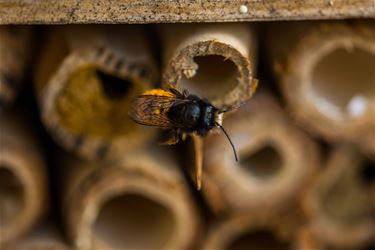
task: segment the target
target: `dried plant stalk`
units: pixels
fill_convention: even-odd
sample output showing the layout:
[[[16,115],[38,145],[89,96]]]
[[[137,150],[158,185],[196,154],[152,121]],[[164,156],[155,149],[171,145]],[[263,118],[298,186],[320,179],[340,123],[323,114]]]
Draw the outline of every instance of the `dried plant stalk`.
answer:
[[[66,148],[79,154],[91,159],[105,158],[120,154],[124,149],[137,147],[142,144],[154,134],[155,130],[139,126],[132,121],[128,115],[132,99],[153,85],[156,79],[155,65],[147,43],[140,27],[134,26],[109,27],[105,26],[74,26],[55,30],[50,35],[50,40],[43,52],[36,79],[36,88],[38,92],[43,121],[56,140]]]
[[[271,214],[289,205],[292,201],[296,201],[313,178],[316,168],[319,164],[319,154],[317,146],[310,138],[290,122],[283,112],[269,94],[258,94],[252,101],[241,107],[239,111],[227,117],[224,124],[239,154],[239,162],[235,161],[232,150],[225,136],[221,134],[209,136],[205,142],[205,154],[203,178],[204,182],[202,188],[207,200],[215,212],[235,213],[239,211],[244,211],[254,214]]]
[[[23,83],[27,62],[30,55],[31,33],[30,28],[17,26],[0,26],[0,114],[8,106],[12,104],[16,97]]]
[[[56,227],[51,224],[46,223],[37,227],[33,229],[33,231],[25,237],[19,239],[17,243],[9,247],[9,249],[16,250],[66,250],[71,249],[64,241]]]
[[[37,139],[30,128],[26,127],[24,122],[20,119],[12,114],[4,114],[0,122],[0,219],[0,249],[4,245],[18,238],[32,227],[47,210],[47,185],[45,165],[41,150],[38,143]]]
[[[268,217],[255,216],[250,213],[239,213],[211,225],[205,242],[202,249],[252,249],[293,249],[295,242],[295,236],[300,226],[300,219],[289,215],[274,214]]]
[[[65,158],[60,170],[66,176],[62,175],[64,191],[64,209],[66,225],[69,235],[77,248],[83,249],[187,249],[193,246],[196,238],[199,234],[199,218],[192,198],[186,184],[175,165],[169,156],[154,149],[152,154],[150,150],[135,152],[127,152],[123,159],[115,162],[97,164],[93,163],[84,163],[77,160]]]
[[[360,21],[351,23],[345,22],[307,23],[292,23],[278,24],[270,27],[269,48],[271,61],[279,78],[279,83],[289,109],[295,118],[307,128],[331,141],[347,141],[359,144],[364,151],[375,154],[375,76],[374,72],[375,64],[375,26],[373,21]]]
[[[192,93],[210,100],[216,107],[221,108],[231,107],[250,98],[255,91],[257,83],[254,79],[254,75],[256,50],[255,36],[252,27],[247,24],[179,24],[177,25],[167,25],[161,26],[160,31],[164,46],[164,62],[165,66],[163,74],[163,84],[167,87],[174,87],[181,90],[185,89]]]
[[[338,146],[329,156],[326,168],[322,175],[311,188],[305,198],[304,207],[310,219],[310,230],[315,237],[326,245],[338,248],[359,248],[367,244],[374,243],[375,236],[374,225],[375,192],[374,179],[374,161],[362,155],[349,146]]]

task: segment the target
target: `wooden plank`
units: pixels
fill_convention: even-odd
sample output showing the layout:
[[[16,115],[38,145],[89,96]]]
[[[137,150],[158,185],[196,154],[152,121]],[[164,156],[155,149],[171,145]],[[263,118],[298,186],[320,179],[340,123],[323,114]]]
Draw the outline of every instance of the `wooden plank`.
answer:
[[[194,1],[184,0],[180,1],[166,0],[140,0],[136,1],[124,0],[95,1],[91,0],[63,0],[59,1],[51,0],[0,0],[0,24],[35,24],[39,23],[54,24],[79,23],[138,23],[183,22],[218,22],[241,21],[274,20],[324,19],[336,19],[360,17],[366,17],[375,18],[375,0],[314,0],[296,1],[274,0],[208,0]]]

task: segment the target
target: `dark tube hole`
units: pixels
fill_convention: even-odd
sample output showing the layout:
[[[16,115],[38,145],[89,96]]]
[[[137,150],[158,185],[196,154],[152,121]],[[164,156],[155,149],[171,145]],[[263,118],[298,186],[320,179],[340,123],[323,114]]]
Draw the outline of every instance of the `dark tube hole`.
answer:
[[[272,233],[264,230],[260,230],[262,231],[249,232],[239,236],[239,237],[232,241],[226,249],[229,250],[247,250],[252,249],[273,250],[279,250],[283,249],[284,250],[291,249],[290,243],[281,240],[276,238]]]
[[[126,194],[121,196],[115,197],[106,202],[101,209],[96,221],[94,232],[96,237],[113,249],[163,249],[172,237],[176,229],[175,220],[172,212],[163,205],[143,196],[135,194]]]
[[[282,164],[282,158],[279,152],[273,147],[268,145],[264,147],[253,153],[242,156],[240,158],[241,165],[251,174],[257,177],[262,178],[268,178],[273,176],[278,173],[281,168]]]
[[[202,97],[208,98],[209,100],[224,96],[230,91],[236,87],[238,80],[239,75],[238,70],[235,64],[230,60],[226,60],[224,57],[216,55],[208,55],[206,56],[200,56],[194,57],[194,61],[198,66],[196,73],[192,78],[183,77],[181,81],[182,87],[192,93]]]
[[[111,74],[105,73],[102,71],[97,70],[96,73],[97,76],[100,80],[103,91],[108,98],[110,99],[117,100],[124,98],[129,91],[132,85],[132,81],[128,80],[115,76]]]
[[[373,185],[375,182],[375,162],[374,162],[367,160],[362,167],[361,170],[360,175],[361,173],[361,178],[364,184],[367,185]]]

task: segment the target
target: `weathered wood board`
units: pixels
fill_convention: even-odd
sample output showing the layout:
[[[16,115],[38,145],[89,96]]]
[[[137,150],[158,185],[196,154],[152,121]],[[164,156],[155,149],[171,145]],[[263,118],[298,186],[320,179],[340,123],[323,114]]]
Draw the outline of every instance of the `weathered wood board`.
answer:
[[[375,0],[314,0],[296,1],[274,0],[215,0],[194,1],[184,0],[180,1],[164,0],[142,0],[134,1],[130,0],[106,1],[82,0],[63,0],[59,1],[51,0],[0,0],[0,24],[34,24],[38,23],[53,24],[80,23],[150,23],[173,22],[224,22],[270,20],[329,19],[336,19],[362,17],[375,18]]]

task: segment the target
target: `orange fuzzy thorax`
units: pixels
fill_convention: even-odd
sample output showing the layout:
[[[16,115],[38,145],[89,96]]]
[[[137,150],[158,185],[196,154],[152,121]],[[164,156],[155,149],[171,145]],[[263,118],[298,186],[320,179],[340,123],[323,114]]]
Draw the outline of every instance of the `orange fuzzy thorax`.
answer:
[[[174,95],[172,92],[161,89],[151,89],[149,90],[148,90],[142,93],[142,95],[147,95],[162,96],[175,97],[175,93]]]

